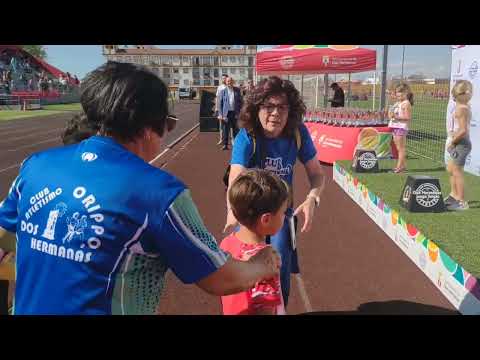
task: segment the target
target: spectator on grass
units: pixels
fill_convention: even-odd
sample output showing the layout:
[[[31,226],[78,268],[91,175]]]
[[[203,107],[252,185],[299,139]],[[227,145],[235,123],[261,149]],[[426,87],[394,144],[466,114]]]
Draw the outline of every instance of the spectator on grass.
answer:
[[[310,183],[310,190],[305,199],[297,209],[293,211],[293,199],[289,204],[286,218],[280,231],[269,238],[269,242],[281,255],[282,263],[281,274],[282,294],[286,306],[288,302],[291,273],[299,273],[297,253],[294,246],[295,241],[293,225],[296,214],[304,213],[304,223],[301,231],[306,232],[311,229],[315,208],[319,206],[320,196],[324,187],[324,175],[316,155],[316,150],[309,133],[302,121],[306,108],[300,94],[291,81],[284,80],[276,76],[272,76],[259,82],[251,93],[246,97],[239,119],[242,128],[235,139],[233,146],[228,186],[247,168],[262,168],[277,174],[291,186],[293,179],[293,169],[298,158],[304,166]],[[237,226],[237,220],[232,210],[227,195],[227,217],[224,232],[229,233]]]
[[[446,157],[447,165],[447,171],[449,172],[451,189],[449,195],[445,200],[448,210],[465,210],[470,208],[464,196],[464,174],[463,170],[468,156],[472,149],[472,144],[470,138],[470,123],[472,115],[471,108],[469,103],[473,95],[473,88],[472,83],[467,80],[461,80],[456,82],[451,92],[455,104],[455,108],[447,123],[448,133],[447,141],[446,145],[447,149]]]
[[[17,279],[14,314],[111,314],[114,291],[122,291],[122,299],[131,296],[132,287],[145,286],[138,278],[124,279],[121,287],[116,280],[132,267],[139,266],[136,254],[146,255],[162,264],[151,270],[152,280],[147,287],[159,291],[148,295],[157,300],[163,287],[165,272],[170,268],[184,283],[195,283],[205,291],[218,296],[230,294],[246,290],[262,279],[268,279],[278,274],[279,260],[272,248],[264,248],[247,262],[235,260],[219,249],[215,240],[205,227],[187,188],[181,181],[164,171],[148,164],[158,153],[165,134],[175,128],[175,121],[168,114],[168,89],[161,79],[145,68],[127,63],[108,62],[90,73],[82,85],[81,104],[89,121],[100,129],[100,134],[75,145],[52,149],[34,154],[24,161],[0,210],[0,247],[5,248],[4,242],[17,250]],[[46,224],[34,240],[27,232],[20,231],[19,220],[32,215],[38,224]],[[140,305],[156,306],[149,298]],[[31,198],[43,204],[32,208]]]
[[[406,141],[410,123],[412,118],[413,94],[408,84],[404,83],[401,83],[395,87],[395,93],[397,101],[389,111],[389,119],[390,117],[389,127],[392,128],[393,139],[398,152],[398,158],[396,167],[391,171],[394,173],[402,173],[406,171],[406,158],[407,156]]]

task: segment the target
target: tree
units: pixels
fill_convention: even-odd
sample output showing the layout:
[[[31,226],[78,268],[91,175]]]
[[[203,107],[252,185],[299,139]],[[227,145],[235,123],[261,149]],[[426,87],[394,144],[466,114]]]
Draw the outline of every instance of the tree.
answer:
[[[39,58],[46,59],[47,55],[45,47],[45,45],[20,45],[23,49],[32,55]]]

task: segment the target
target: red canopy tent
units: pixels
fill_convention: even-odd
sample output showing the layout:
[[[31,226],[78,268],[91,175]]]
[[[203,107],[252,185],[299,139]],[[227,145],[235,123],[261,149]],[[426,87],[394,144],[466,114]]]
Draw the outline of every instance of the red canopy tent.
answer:
[[[52,75],[56,78],[60,78],[60,75],[66,76],[66,74],[57,68],[49,64],[43,60],[32,55],[26,51],[21,47],[17,45],[0,45],[0,54],[5,50],[9,50],[17,54],[27,56],[34,64],[38,66],[43,70]]]
[[[359,47],[354,45],[281,45],[273,48],[258,51],[256,57],[256,68],[257,74],[281,75],[292,74],[309,74],[352,73],[368,71],[376,69],[376,51]]]
[[[376,69],[376,50],[361,48],[356,45],[280,45],[273,48],[258,50],[256,57],[256,73],[262,75],[302,75],[302,87],[301,91],[303,96],[303,74],[328,74],[349,73],[349,89],[348,93],[350,94],[350,74],[358,72],[371,71]],[[325,95],[328,87],[328,76],[325,75],[324,82]],[[327,100],[326,95],[324,100],[326,108]]]

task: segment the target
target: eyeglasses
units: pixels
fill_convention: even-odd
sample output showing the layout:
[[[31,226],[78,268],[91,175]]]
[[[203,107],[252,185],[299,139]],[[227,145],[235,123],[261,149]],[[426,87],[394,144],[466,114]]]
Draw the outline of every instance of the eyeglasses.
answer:
[[[273,113],[274,110],[277,109],[279,113],[283,113],[288,111],[289,109],[289,105],[287,104],[263,104],[262,103],[261,108],[266,110],[269,113]]]

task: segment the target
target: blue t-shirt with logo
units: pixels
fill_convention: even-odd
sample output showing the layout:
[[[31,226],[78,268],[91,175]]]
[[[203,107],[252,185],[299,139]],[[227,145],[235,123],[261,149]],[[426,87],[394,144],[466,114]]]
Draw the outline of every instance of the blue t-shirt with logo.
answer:
[[[308,130],[303,123],[299,127],[301,138],[301,145],[298,151],[295,137],[288,138],[286,137],[280,137],[272,139],[264,137],[256,140],[254,159],[254,167],[259,167],[262,156],[262,144],[265,148],[265,164],[264,168],[276,174],[291,185],[293,178],[293,170],[297,157],[304,164],[316,156],[316,150]],[[240,165],[247,167],[252,166],[253,141],[244,128],[242,128],[236,137],[233,145],[232,156],[230,163],[232,165]]]
[[[156,259],[156,270],[151,279],[139,279],[147,289],[162,281],[166,270],[171,269],[184,283],[194,283],[215,271],[227,262],[227,255],[218,247],[214,238],[205,228],[184,184],[173,176],[148,164],[109,137],[95,136],[78,144],[49,150],[34,154],[25,160],[5,199],[0,205],[0,226],[17,234],[15,314],[112,314],[112,300],[118,278],[122,271],[129,271],[135,254]],[[125,311],[123,292],[120,307]],[[157,304],[148,304],[152,309]]]

